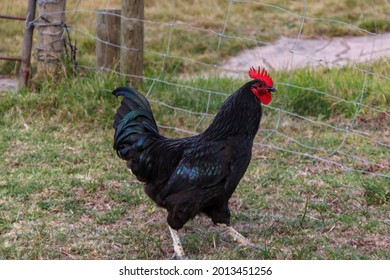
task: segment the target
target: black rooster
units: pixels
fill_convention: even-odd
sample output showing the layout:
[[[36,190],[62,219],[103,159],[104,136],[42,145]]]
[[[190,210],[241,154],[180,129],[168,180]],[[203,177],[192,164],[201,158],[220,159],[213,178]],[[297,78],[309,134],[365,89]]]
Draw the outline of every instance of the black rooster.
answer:
[[[225,232],[229,234],[242,245],[252,245],[249,241],[230,226],[230,214],[228,202],[245,172],[250,161],[253,140],[258,130],[262,114],[261,103],[268,104],[271,100],[271,92],[275,91],[272,80],[265,70],[261,71],[259,67],[257,72],[253,67],[249,71],[249,76],[253,79],[242,86],[224,102],[211,125],[201,134],[191,137],[176,139],[169,139],[159,134],[157,125],[152,113],[151,108],[146,98],[134,89],[126,87],[119,87],[113,91],[113,95],[124,97],[114,117],[114,147],[119,157],[127,161],[127,166],[140,182],[145,182],[145,192],[157,205],[166,209],[168,213],[167,220],[173,240],[174,249],[176,258],[185,258],[177,231],[188,221],[200,213],[204,213]]]

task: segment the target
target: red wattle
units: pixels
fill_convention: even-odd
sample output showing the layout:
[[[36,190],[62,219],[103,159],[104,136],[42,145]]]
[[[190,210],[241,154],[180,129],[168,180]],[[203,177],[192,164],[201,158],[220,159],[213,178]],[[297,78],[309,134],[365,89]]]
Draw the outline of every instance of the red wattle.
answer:
[[[259,98],[262,103],[266,105],[270,103],[272,98],[271,97],[271,92],[270,94],[267,90],[265,93],[259,95]]]

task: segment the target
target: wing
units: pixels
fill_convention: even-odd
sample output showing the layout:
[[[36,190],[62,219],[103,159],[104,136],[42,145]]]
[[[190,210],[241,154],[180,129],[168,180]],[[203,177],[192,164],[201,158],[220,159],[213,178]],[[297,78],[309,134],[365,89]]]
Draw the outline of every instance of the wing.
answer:
[[[200,142],[192,144],[195,147],[191,147],[185,151],[182,158],[166,185],[162,190],[161,197],[166,197],[171,194],[184,191],[189,191],[198,188],[210,188],[216,186],[226,179],[231,170],[230,167],[232,160],[232,154],[230,150],[230,146],[225,142],[216,142],[198,143]]]

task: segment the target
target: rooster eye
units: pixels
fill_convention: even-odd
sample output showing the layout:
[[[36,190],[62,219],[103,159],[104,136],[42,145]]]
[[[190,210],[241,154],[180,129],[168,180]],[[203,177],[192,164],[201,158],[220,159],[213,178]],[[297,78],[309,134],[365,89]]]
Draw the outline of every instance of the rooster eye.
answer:
[[[258,90],[262,88],[264,86],[260,83],[257,83],[252,86],[252,87]]]

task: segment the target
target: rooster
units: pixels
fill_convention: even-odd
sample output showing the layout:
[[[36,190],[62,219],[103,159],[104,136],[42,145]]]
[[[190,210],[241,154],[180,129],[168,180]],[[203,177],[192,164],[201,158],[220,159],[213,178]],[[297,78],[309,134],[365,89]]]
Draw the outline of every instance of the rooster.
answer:
[[[185,255],[177,232],[190,220],[200,213],[204,213],[224,232],[232,236],[240,245],[247,246],[253,245],[250,241],[230,226],[230,213],[228,202],[248,167],[251,157],[253,141],[258,130],[262,114],[261,103],[268,104],[271,100],[271,93],[276,91],[272,79],[267,72],[259,67],[257,71],[252,67],[249,71],[249,76],[253,79],[245,84],[226,99],[210,126],[201,134],[191,137],[175,139],[166,138],[160,134],[149,103],[145,97],[133,88],[125,87],[119,87],[112,92],[116,97],[123,96],[121,104],[114,116],[114,147],[119,157],[126,161],[127,166],[138,180],[145,183],[144,192],[159,206],[167,210],[167,221],[173,242],[175,259],[184,259]]]

